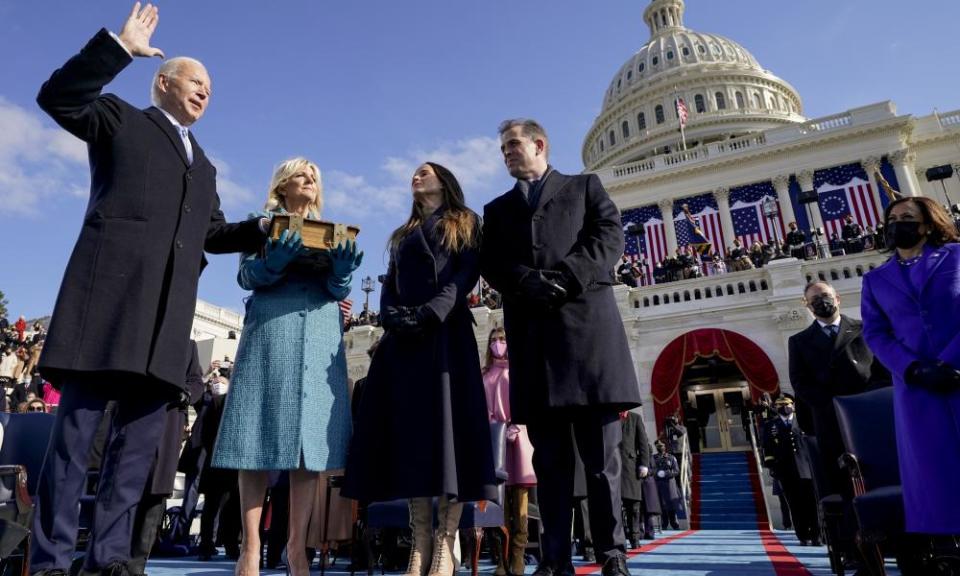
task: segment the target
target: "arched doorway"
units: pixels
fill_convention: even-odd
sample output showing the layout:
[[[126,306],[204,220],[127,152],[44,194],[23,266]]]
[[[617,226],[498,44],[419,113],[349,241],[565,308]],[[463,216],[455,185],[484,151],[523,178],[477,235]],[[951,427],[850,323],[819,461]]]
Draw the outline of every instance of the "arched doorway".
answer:
[[[664,419],[669,415],[678,415],[681,421],[700,421],[699,430],[691,430],[691,448],[696,451],[700,444],[709,450],[749,449],[749,439],[739,435],[738,419],[744,418],[748,399],[755,403],[765,391],[775,396],[779,389],[779,381],[775,368],[766,353],[750,339],[735,332],[719,329],[699,329],[687,333],[670,342],[661,353],[654,366],[651,389],[658,432],[662,430]],[[684,415],[684,409],[697,413]]]

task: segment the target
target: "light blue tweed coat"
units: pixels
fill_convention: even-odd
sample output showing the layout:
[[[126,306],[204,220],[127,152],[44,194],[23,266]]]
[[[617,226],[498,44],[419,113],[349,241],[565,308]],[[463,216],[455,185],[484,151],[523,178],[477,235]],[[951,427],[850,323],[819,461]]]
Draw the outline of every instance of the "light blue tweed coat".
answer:
[[[351,430],[351,417],[345,353],[343,344],[341,313],[338,302],[349,294],[351,277],[320,276],[291,272],[273,274],[265,268],[263,259],[255,254],[243,254],[237,279],[241,287],[254,292],[246,301],[246,316],[212,462],[213,467],[249,470],[289,470],[304,466],[307,470],[320,471],[344,468]]]

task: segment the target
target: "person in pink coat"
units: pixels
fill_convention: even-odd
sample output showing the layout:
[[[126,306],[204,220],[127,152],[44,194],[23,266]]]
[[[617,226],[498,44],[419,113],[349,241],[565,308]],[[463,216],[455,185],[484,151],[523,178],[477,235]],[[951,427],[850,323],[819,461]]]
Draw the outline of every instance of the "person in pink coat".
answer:
[[[525,426],[512,423],[510,411],[509,368],[506,337],[504,328],[494,328],[489,334],[485,365],[483,369],[483,379],[490,422],[502,422],[507,424],[506,441],[506,468],[508,475],[506,483],[506,501],[505,512],[508,524],[510,548],[507,568],[510,574],[523,575],[525,568],[525,550],[528,539],[528,508],[530,488],[537,485],[532,461],[533,449]],[[497,569],[498,576],[504,573],[504,567],[501,562]]]

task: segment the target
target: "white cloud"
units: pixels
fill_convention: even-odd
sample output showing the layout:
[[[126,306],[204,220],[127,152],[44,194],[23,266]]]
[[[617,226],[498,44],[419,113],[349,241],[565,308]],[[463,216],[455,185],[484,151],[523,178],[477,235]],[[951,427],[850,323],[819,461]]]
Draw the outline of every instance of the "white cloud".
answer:
[[[30,215],[38,213],[46,202],[62,197],[85,199],[89,196],[89,180],[88,157],[86,144],[46,119],[41,111],[33,111],[14,104],[0,96],[0,198],[0,202],[10,213]],[[257,197],[247,186],[233,179],[230,164],[219,158],[210,157],[218,171],[218,192],[224,207],[247,210],[256,204]]]
[[[0,96],[0,161],[0,203],[10,212],[17,214],[36,214],[45,201],[60,196],[85,196],[89,177],[86,146],[83,142],[43,119],[40,112],[34,112],[12,103]]]
[[[230,164],[221,158],[212,156],[207,156],[217,170],[217,192],[220,198],[222,208],[228,209],[232,208],[250,210],[251,207],[257,205],[256,196],[248,187],[238,182],[232,178],[232,170]]]
[[[399,156],[386,157],[381,167],[385,176],[382,183],[375,184],[362,177],[335,170],[324,173],[324,192],[327,207],[346,217],[389,216],[391,220],[396,220],[398,215],[406,217],[410,206],[410,180],[416,167],[427,160],[445,166],[454,173],[462,187],[469,203],[488,189],[492,179],[503,171],[498,139],[489,137],[474,137],[440,145],[431,149],[413,149]]]

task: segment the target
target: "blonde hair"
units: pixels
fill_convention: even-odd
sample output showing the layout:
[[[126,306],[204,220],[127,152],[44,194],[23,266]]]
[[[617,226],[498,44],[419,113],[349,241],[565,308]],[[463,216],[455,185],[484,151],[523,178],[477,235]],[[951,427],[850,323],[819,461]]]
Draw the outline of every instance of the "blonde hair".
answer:
[[[268,190],[267,200],[264,208],[268,211],[274,211],[278,208],[286,208],[285,200],[280,191],[294,175],[304,170],[312,172],[316,180],[317,192],[316,201],[310,205],[311,217],[320,218],[323,206],[323,189],[320,170],[316,164],[302,157],[296,157],[282,162],[275,168]]]

